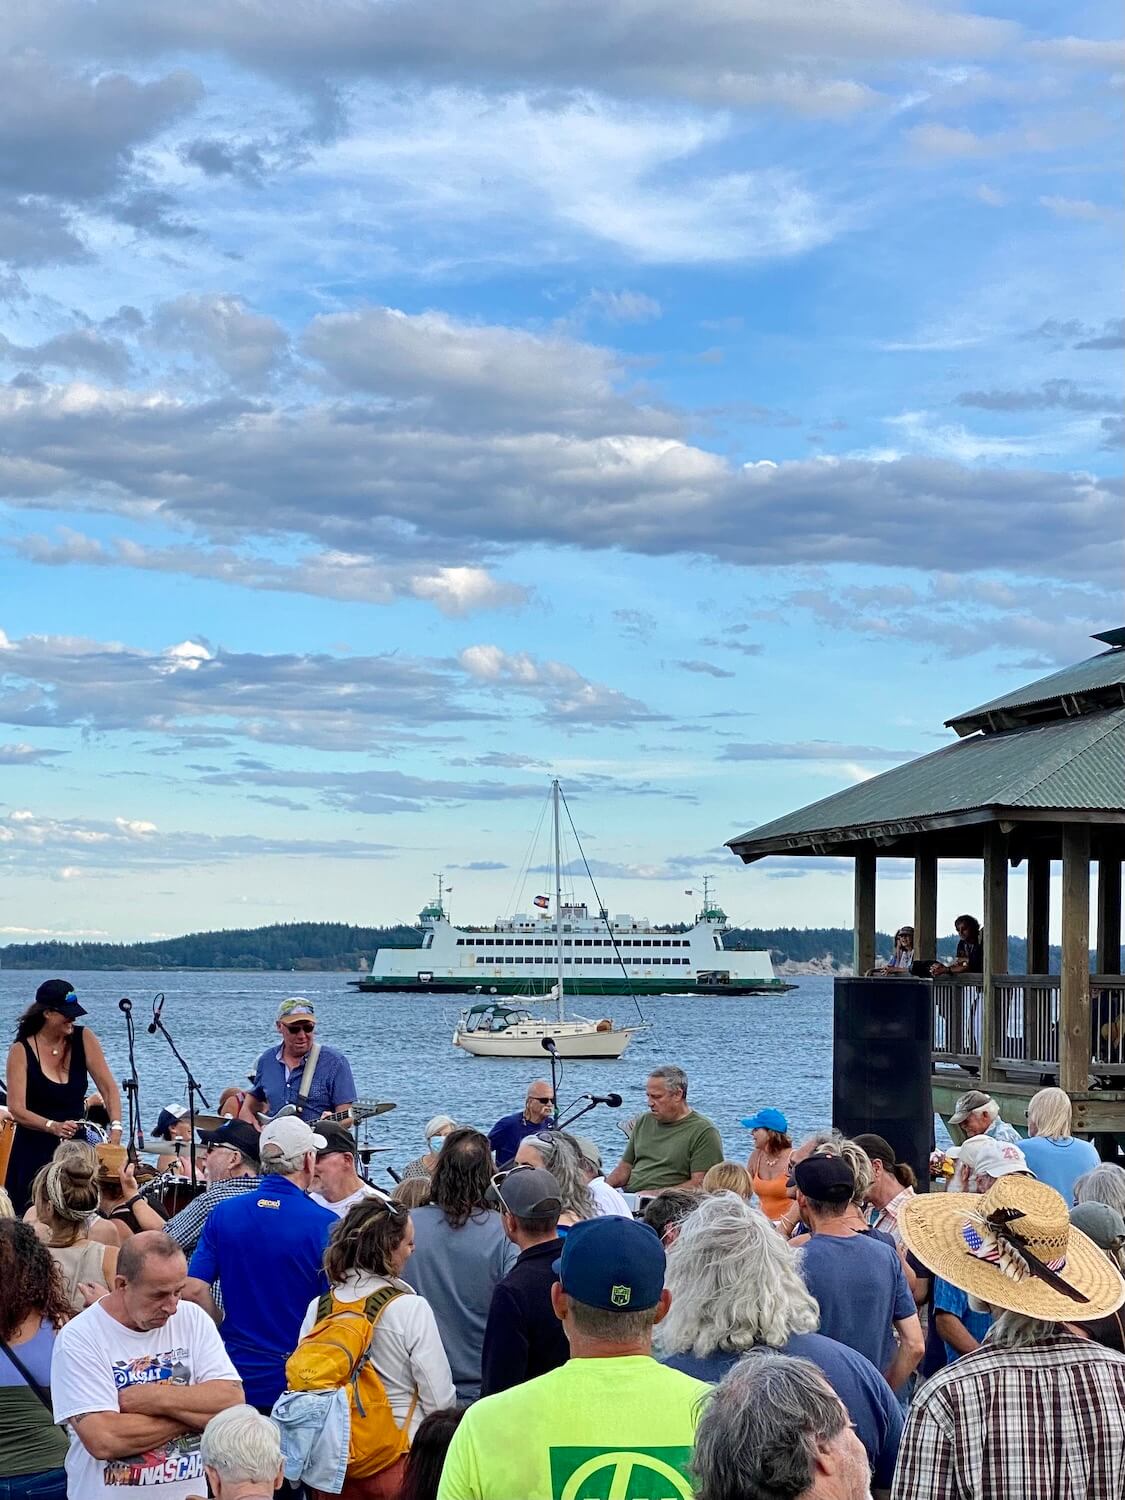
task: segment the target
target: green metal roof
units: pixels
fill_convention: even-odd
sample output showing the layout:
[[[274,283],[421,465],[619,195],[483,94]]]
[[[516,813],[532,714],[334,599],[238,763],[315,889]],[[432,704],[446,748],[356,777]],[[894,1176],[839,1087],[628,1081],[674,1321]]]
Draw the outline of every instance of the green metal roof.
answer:
[[[960,736],[970,734],[980,729],[987,731],[1007,728],[1030,720],[1079,714],[1125,702],[1125,647],[1116,644],[1111,649],[1077,664],[1070,666],[946,721]],[[1105,632],[1105,638],[1114,639],[1120,632]]]
[[[928,820],[982,821],[1003,811],[1104,812],[1125,813],[1125,706],[966,738],[816,802],[727,842],[747,862],[766,854],[814,852],[836,844],[858,842],[894,825],[912,825],[898,831],[905,833],[923,831]],[[1118,652],[1119,662],[1125,667],[1125,652]]]

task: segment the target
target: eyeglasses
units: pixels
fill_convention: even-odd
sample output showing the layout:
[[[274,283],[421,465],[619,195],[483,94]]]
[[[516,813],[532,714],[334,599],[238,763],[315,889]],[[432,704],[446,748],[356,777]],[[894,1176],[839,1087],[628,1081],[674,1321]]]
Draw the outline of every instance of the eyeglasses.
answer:
[[[305,1021],[289,1022],[283,1021],[282,1023],[286,1030],[291,1033],[303,1033],[310,1034],[314,1032],[315,1028],[315,1022],[311,1021]]]

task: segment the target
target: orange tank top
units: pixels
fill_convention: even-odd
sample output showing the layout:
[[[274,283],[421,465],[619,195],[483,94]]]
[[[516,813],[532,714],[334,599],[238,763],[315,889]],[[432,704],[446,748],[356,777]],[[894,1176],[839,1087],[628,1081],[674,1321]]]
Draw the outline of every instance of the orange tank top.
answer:
[[[790,1205],[787,1189],[787,1179],[785,1173],[771,1178],[763,1178],[755,1175],[752,1180],[753,1189],[759,1200],[760,1207],[767,1218],[776,1222]]]

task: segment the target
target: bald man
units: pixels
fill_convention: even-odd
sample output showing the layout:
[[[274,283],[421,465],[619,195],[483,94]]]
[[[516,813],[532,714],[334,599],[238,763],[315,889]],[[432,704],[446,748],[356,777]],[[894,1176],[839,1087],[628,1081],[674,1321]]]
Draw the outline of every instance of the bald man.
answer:
[[[529,1085],[522,1110],[504,1116],[493,1125],[488,1137],[497,1166],[506,1166],[513,1160],[522,1140],[527,1137],[553,1128],[555,1101],[551,1085],[540,1078]]]

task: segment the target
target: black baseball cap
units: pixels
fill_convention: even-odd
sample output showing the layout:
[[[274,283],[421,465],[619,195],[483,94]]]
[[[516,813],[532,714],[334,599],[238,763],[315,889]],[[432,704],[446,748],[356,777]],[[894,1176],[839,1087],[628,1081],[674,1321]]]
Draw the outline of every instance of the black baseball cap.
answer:
[[[855,1191],[855,1178],[851,1167],[842,1157],[831,1155],[813,1155],[797,1165],[794,1175],[797,1188],[807,1198],[819,1202],[837,1204],[849,1202]]]
[[[318,1120],[315,1125],[316,1132],[326,1143],[317,1149],[317,1156],[321,1157],[331,1154],[357,1154],[357,1143],[355,1135],[339,1122],[323,1120]]]
[[[86,1015],[87,1011],[81,1006],[71,983],[63,979],[52,979],[43,982],[36,991],[35,1004],[45,1010],[56,1011],[71,1019]]]
[[[259,1163],[259,1135],[253,1126],[247,1122],[231,1118],[215,1130],[199,1132],[199,1138],[205,1144],[231,1147],[256,1164]]]

